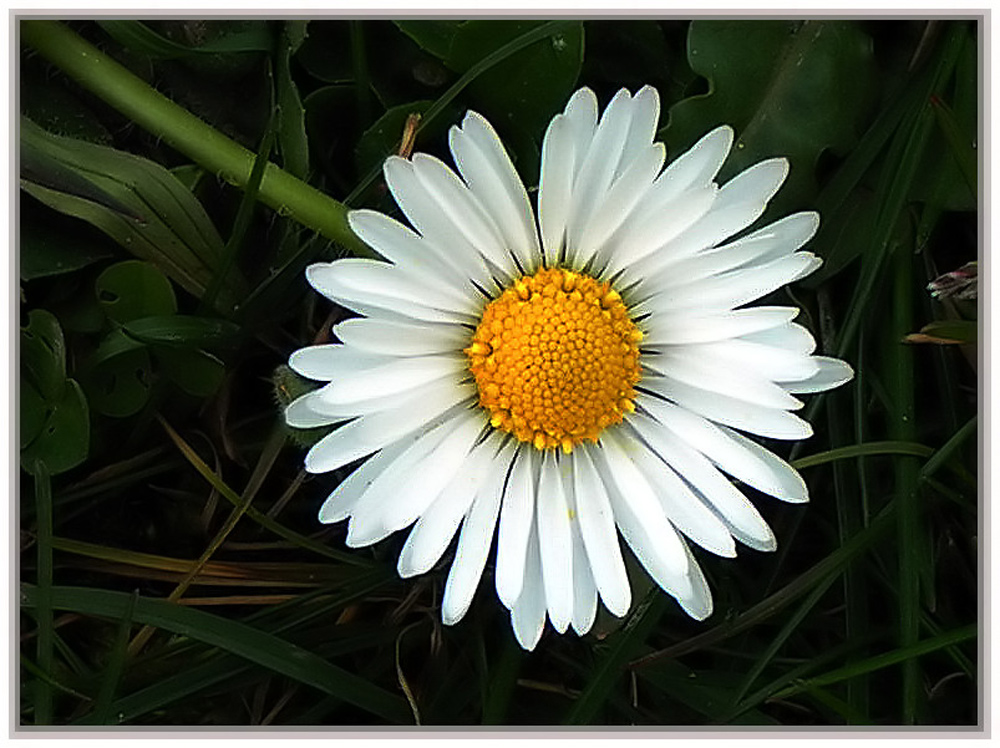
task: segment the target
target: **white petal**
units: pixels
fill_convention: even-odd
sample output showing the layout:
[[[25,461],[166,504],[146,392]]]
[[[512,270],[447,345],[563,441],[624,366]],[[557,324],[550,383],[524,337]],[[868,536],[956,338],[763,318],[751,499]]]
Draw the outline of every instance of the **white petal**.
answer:
[[[574,526],[572,534],[573,560],[572,564],[573,608],[571,623],[572,628],[579,636],[583,636],[590,631],[596,616],[598,593],[591,572],[587,563],[586,554],[578,528]]]
[[[308,472],[315,473],[328,472],[373,452],[415,430],[432,427],[434,419],[469,396],[469,389],[458,386],[429,390],[434,397],[423,396],[424,390],[417,390],[417,396],[406,401],[406,406],[363,415],[333,431],[310,449],[305,458],[305,467]]]
[[[483,416],[474,410],[467,410],[444,422],[419,438],[377,477],[355,505],[345,543],[350,547],[366,546],[383,539],[390,534],[411,524],[419,517],[452,479],[464,461],[485,424]],[[418,473],[421,479],[412,480]]]
[[[655,194],[650,194],[650,199],[661,205],[674,199],[685,191],[706,186],[712,182],[728,155],[733,141],[734,134],[732,128],[724,125],[717,128],[702,137],[694,146],[671,162],[656,181]]]
[[[400,576],[404,578],[427,572],[436,564],[449,545],[460,523],[471,505],[482,482],[490,473],[490,468],[496,454],[497,442],[496,438],[489,438],[472,450],[451,481],[420,517],[411,531],[400,553],[397,566]]]
[[[416,432],[385,447],[367,460],[357,468],[331,492],[319,510],[319,522],[326,524],[332,524],[347,518],[353,511],[360,497],[381,473],[397,459],[421,434]]]
[[[523,585],[521,593],[511,608],[511,620],[516,639],[523,649],[530,651],[535,648],[543,632],[546,618],[546,606],[543,586],[539,546],[537,535],[533,526],[529,536]]]
[[[770,346],[747,340],[734,339],[712,343],[688,346],[684,348],[688,355],[697,358],[707,366],[733,371],[738,369],[774,381],[795,381],[807,379],[815,375],[819,369],[819,364],[814,357],[774,346]]]
[[[672,469],[644,444],[624,431],[619,431],[616,438],[621,449],[640,470],[657,497],[668,519],[679,531],[704,548],[720,556],[734,557],[736,553],[733,539],[723,523],[696,497],[684,482],[679,479]]]
[[[734,536],[743,543],[757,550],[774,550],[776,543],[775,538],[769,527],[754,507],[738,489],[703,454],[689,446],[669,429],[643,413],[638,412],[632,415],[629,421],[653,450],[697,491],[698,496],[712,508]]]
[[[756,163],[728,181],[721,189],[719,197],[719,208],[725,208],[735,204],[751,203],[760,206],[761,210],[776,193],[787,177],[789,170],[788,160],[784,158],[773,158]]]
[[[352,310],[370,316],[387,316],[406,317],[429,322],[458,323],[475,323],[476,317],[471,304],[462,308],[444,309],[445,305],[455,306],[443,298],[433,299],[425,295],[418,299],[410,282],[394,270],[395,266],[370,260],[359,266],[353,258],[329,263],[319,263],[311,265],[306,269],[306,276],[312,286],[326,297]]]
[[[428,323],[407,324],[388,320],[361,317],[344,320],[333,327],[334,334],[349,347],[362,352],[393,356],[418,356],[459,351],[469,344],[471,334],[469,329],[460,325],[447,325]]]
[[[779,348],[802,355],[810,355],[816,348],[816,343],[811,333],[801,325],[794,323],[789,323],[769,329],[743,335],[743,339],[748,341]]]
[[[603,200],[611,183],[619,163],[632,115],[631,96],[627,90],[620,89],[605,109],[586,154],[579,166],[573,188],[573,196],[567,226],[567,262],[575,263],[576,254],[585,225],[591,214]]]
[[[453,625],[463,617],[470,607],[488,557],[497,521],[503,488],[511,461],[516,453],[516,447],[508,446],[497,455],[490,465],[488,477],[482,483],[470,510],[463,524],[454,558],[445,586],[441,605],[442,622],[446,625]]]
[[[710,355],[699,356],[700,350],[712,344],[671,347],[661,355],[650,355],[644,358],[643,363],[649,369],[659,373],[672,380],[700,390],[716,393],[765,408],[792,410],[802,407],[802,402],[789,395],[786,391],[762,375],[749,365],[742,369],[723,365]],[[732,345],[727,342],[719,345]]]
[[[412,390],[439,380],[445,380],[456,383],[461,381],[469,364],[458,355],[438,355],[390,359],[388,362],[347,373],[333,379],[326,389],[323,401],[335,406],[385,397]]]
[[[293,352],[289,358],[289,366],[297,373],[304,377],[315,380],[330,381],[350,373],[387,363],[393,359],[388,357],[356,351],[340,344],[324,344],[304,347]]]
[[[598,104],[595,94],[588,88],[584,87],[575,92],[571,97],[564,110],[565,119],[568,124],[573,143],[573,150],[577,155],[574,166],[573,176],[574,182],[579,173],[584,158],[590,147],[597,126]]]
[[[351,211],[348,215],[348,222],[355,234],[394,264],[413,273],[419,273],[426,277],[434,277],[456,290],[467,294],[473,289],[468,277],[460,271],[455,262],[432,243],[427,241],[398,221],[375,211],[362,209]]]
[[[703,620],[710,616],[713,610],[713,605],[711,592],[700,566],[694,558],[689,548],[685,547],[689,560],[689,571],[688,579],[690,586],[690,593],[677,598],[680,605],[687,614],[696,620]]]
[[[538,452],[531,448],[522,448],[518,453],[503,500],[498,531],[495,583],[498,597],[506,607],[511,608],[521,593],[524,578],[528,539],[532,529],[535,512],[535,489],[538,473],[535,456]]]
[[[643,323],[649,328],[642,341],[643,347],[711,342],[733,338],[781,326],[798,316],[799,310],[793,307],[770,307],[760,306],[743,309],[711,313],[704,312],[683,314],[655,315]]]
[[[414,173],[452,229],[449,234],[453,239],[460,236],[473,248],[512,278],[516,275],[511,256],[506,249],[497,227],[475,196],[453,171],[437,158],[418,152],[412,158]]]
[[[629,129],[623,149],[621,160],[615,175],[616,180],[639,158],[643,156],[655,136],[659,121],[660,107],[658,92],[651,86],[645,85],[638,91],[632,99],[632,114]]]
[[[346,416],[340,416],[330,415],[314,409],[314,404],[317,392],[313,391],[306,393],[290,403],[286,408],[284,414],[286,423],[293,428],[311,428],[332,425],[343,420]]]
[[[583,232],[576,253],[580,266],[585,265],[612,235],[617,230],[626,222],[635,220],[632,214],[633,209],[650,186],[653,179],[662,166],[665,158],[665,148],[662,143],[655,143],[637,155],[630,167],[617,179],[589,219]]]
[[[642,380],[643,387],[671,400],[684,408],[718,423],[769,438],[791,440],[805,439],[813,435],[812,427],[805,421],[792,413],[783,410],[761,406],[694,386],[670,378],[650,376]]]
[[[601,440],[603,448],[599,453],[606,462],[606,470],[598,469],[607,489],[616,522],[622,534],[639,559],[659,584],[662,580],[670,584],[672,579],[686,575],[688,564],[682,542],[668,520],[661,504],[644,476],[621,447],[610,431],[606,431]]]
[[[574,140],[570,122],[562,115],[557,115],[551,122],[547,130],[542,144],[540,180],[538,194],[538,216],[544,256],[549,264],[557,262],[561,256],[572,197],[572,188],[575,159]]]
[[[563,467],[547,457],[542,460],[536,506],[536,519],[546,603],[550,620],[557,632],[564,633],[571,620],[573,609],[572,586],[572,543],[569,513],[570,501],[566,498],[569,488],[565,485],[562,475]]]
[[[498,136],[490,124],[476,112],[468,112],[461,128],[453,127],[450,133],[450,145],[457,166],[463,178],[497,225],[508,250],[513,252],[524,270],[531,272],[537,268],[540,258],[537,232],[534,218],[526,190]]]
[[[726,259],[730,267],[738,267],[750,264],[763,264],[800,249],[815,235],[820,223],[819,214],[814,212],[800,212],[782,218],[734,242],[711,249],[701,257],[702,261],[717,257]],[[698,260],[687,261],[694,265]]]
[[[846,363],[837,359],[820,356],[815,356],[810,359],[819,366],[819,371],[807,379],[790,382],[779,382],[787,391],[793,393],[812,393],[825,391],[839,386],[851,380],[854,375],[853,369]]]
[[[412,162],[391,155],[385,162],[383,169],[387,184],[399,206],[414,227],[428,243],[434,245],[436,251],[459,268],[464,275],[482,287],[492,291],[496,286],[482,257],[476,249],[458,236],[454,226],[441,211],[438,205],[417,177]]]
[[[807,501],[807,489],[800,475],[792,467],[772,453],[729,429],[715,424],[678,406],[653,398],[642,398],[641,405],[651,412],[658,421],[672,431],[682,440],[705,455],[727,473],[746,484],[763,492],[789,502]]]
[[[594,466],[587,448],[580,446],[574,452],[574,481],[576,504],[580,534],[587,556],[587,560],[604,605],[612,614],[621,617],[627,613],[631,602],[631,591],[624,563],[621,554],[612,508],[605,489]]]

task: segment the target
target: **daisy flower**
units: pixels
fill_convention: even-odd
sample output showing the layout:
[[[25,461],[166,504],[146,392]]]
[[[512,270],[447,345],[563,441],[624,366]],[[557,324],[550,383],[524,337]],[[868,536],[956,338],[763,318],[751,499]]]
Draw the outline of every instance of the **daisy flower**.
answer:
[[[425,573],[437,565],[458,534],[440,608],[444,624],[456,624],[469,609],[495,543],[495,587],[522,648],[535,648],[548,618],[556,632],[591,630],[599,600],[614,616],[626,615],[632,600],[620,541],[688,615],[703,620],[712,610],[711,594],[688,541],[720,556],[735,557],[737,540],[756,550],[774,550],[775,535],[739,488],[740,483],[787,502],[806,502],[807,486],[792,467],[745,435],[788,440],[808,438],[812,427],[793,412],[803,406],[796,395],[826,390],[850,380],[853,371],[840,360],[814,355],[815,343],[791,307],[746,305],[816,270],[821,260],[802,248],[820,222],[816,212],[800,212],[732,240],[757,220],[789,172],[785,158],[764,160],[720,186],[714,180],[734,141],[732,128],[719,126],[665,168],[665,145],[654,141],[659,115],[659,95],[648,85],[633,95],[621,89],[600,115],[595,94],[583,87],[551,122],[543,139],[536,219],[528,195],[493,127],[472,110],[449,133],[457,174],[434,156],[390,157],[383,166],[386,183],[410,226],[368,209],[349,214],[350,227],[385,260],[345,259],[309,266],[306,278],[323,296],[360,315],[333,326],[338,343],[305,347],[289,357],[295,372],[326,384],[289,404],[285,419],[293,427],[335,426],[304,458],[307,471],[322,474],[364,460],[325,500],[318,515],[324,524],[348,520],[346,544],[361,548],[410,527],[397,564],[402,578]]]

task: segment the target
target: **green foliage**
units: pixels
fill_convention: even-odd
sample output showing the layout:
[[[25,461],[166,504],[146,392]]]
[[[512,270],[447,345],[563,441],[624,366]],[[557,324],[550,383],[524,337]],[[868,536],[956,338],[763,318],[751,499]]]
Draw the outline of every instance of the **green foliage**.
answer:
[[[969,303],[929,295],[928,282],[977,258],[981,29],[969,21],[493,20],[125,20],[74,21],[62,31],[97,44],[87,66],[42,44],[55,33],[49,22],[21,21],[19,426],[21,477],[20,724],[64,726],[290,725],[479,725],[726,726],[968,726],[978,719],[978,389],[977,329]],[[647,579],[634,578],[634,607],[624,620],[604,614],[587,637],[546,632],[534,653],[518,648],[487,571],[471,610],[458,626],[441,627],[439,608],[447,566],[405,581],[395,574],[400,536],[366,549],[344,549],[344,526],[319,526],[316,509],[351,469],[311,477],[302,470],[302,452],[328,430],[285,428],[281,409],[312,386],[284,366],[291,350],[327,340],[342,314],[307,288],[304,267],[361,248],[346,233],[345,206],[395,210],[381,177],[382,160],[400,148],[411,114],[415,148],[448,160],[447,132],[471,108],[491,119],[533,195],[543,129],[577,86],[590,85],[604,105],[619,87],[647,84],[661,93],[661,136],[672,157],[719,123],[732,124],[738,139],[722,180],[766,156],[788,156],[793,168],[771,211],[818,209],[822,226],[808,247],[826,260],[823,269],[774,302],[799,304],[823,351],[847,359],[857,371],[852,385],[805,401],[816,435],[804,443],[767,445],[800,469],[813,499],[807,507],[751,496],[779,540],[774,555],[741,549],[737,560],[696,552],[715,596],[715,613],[703,623],[690,620]],[[146,80],[197,118],[193,123],[149,93]]]

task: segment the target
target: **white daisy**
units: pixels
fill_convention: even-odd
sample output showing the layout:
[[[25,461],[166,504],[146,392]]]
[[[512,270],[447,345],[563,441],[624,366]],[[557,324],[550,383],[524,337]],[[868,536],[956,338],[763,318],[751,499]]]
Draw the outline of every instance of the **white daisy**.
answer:
[[[787,502],[807,501],[807,488],[794,468],[741,433],[791,441],[811,436],[811,426],[792,412],[803,405],[794,395],[826,390],[850,380],[853,371],[840,360],[815,355],[811,333],[793,322],[797,308],[746,305],[816,270],[821,260],[800,249],[818,229],[817,213],[799,212],[727,243],[758,218],[787,175],[789,163],[780,157],[759,163],[719,187],[714,180],[734,140],[731,127],[718,127],[664,169],[665,147],[653,140],[659,117],[658,93],[647,86],[634,95],[621,89],[598,118],[596,95],[584,87],[551,122],[543,141],[537,225],[528,195],[496,133],[484,118],[472,111],[449,134],[458,175],[434,156],[390,157],[384,165],[385,181],[412,228],[369,209],[350,213],[352,230],[386,260],[346,259],[309,266],[307,280],[325,297],[361,315],[332,328],[340,342],[296,350],[288,363],[302,376],[327,383],[290,404],[285,417],[294,428],[339,425],[306,455],[306,470],[319,474],[367,458],[325,501],[318,516],[326,524],[348,519],[347,545],[366,546],[412,525],[397,564],[402,578],[424,573],[436,565],[459,533],[441,604],[444,624],[456,624],[470,607],[496,535],[495,585],[521,647],[533,649],[548,619],[556,631],[588,632],[599,601],[615,616],[624,616],[632,603],[619,535],[652,577],[692,617],[703,620],[712,610],[711,594],[687,540],[723,557],[736,555],[735,539],[759,551],[775,548],[774,534],[732,479]]]

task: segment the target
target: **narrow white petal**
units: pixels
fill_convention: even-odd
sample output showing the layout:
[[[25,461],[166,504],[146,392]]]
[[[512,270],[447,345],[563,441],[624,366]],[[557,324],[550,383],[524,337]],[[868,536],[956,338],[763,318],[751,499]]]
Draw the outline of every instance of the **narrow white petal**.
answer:
[[[815,356],[810,359],[818,365],[819,370],[809,378],[797,381],[787,382],[779,382],[787,391],[793,393],[813,393],[825,391],[839,386],[851,380],[854,375],[853,369],[846,363],[838,359],[821,356]]]
[[[659,500],[643,474],[623,450],[611,432],[606,431],[601,440],[604,449],[600,453],[606,463],[606,470],[598,469],[608,491],[616,522],[624,537],[639,559],[658,582],[686,575],[688,565],[681,541],[668,519]]]
[[[537,514],[536,518],[546,603],[550,619],[557,632],[563,633],[569,625],[573,613],[572,584],[572,543],[569,513],[570,503],[567,497],[568,488],[563,481],[561,466],[552,459],[543,458],[541,466],[536,508]]]
[[[453,396],[459,400],[471,398],[475,395],[475,385],[470,381],[459,382],[454,378],[441,378],[422,385],[399,391],[393,394],[374,392],[370,398],[344,403],[332,403],[327,399],[334,390],[335,382],[330,382],[314,392],[309,406],[317,413],[336,417],[340,419],[410,408],[412,401],[422,401],[438,402],[444,400],[450,401]]]
[[[425,240],[409,228],[392,218],[376,211],[363,209],[352,211],[348,215],[348,222],[355,234],[394,264],[425,276],[433,276],[457,290],[466,293],[472,290],[468,277],[459,270],[459,266],[435,245]]]
[[[306,270],[307,279],[316,290],[328,298],[354,311],[370,316],[385,316],[406,317],[418,320],[451,324],[464,322],[474,324],[476,320],[475,311],[470,304],[460,309],[445,309],[433,304],[439,300],[427,298],[414,299],[392,294],[396,284],[388,278],[384,287],[370,277],[360,278],[365,271],[358,273],[357,266],[345,265],[352,260],[340,260],[333,263],[319,263],[309,266]],[[381,263],[387,270],[376,272],[393,274],[392,266]],[[408,292],[411,297],[414,291],[411,287]]]
[[[413,164],[409,161],[391,155],[385,162],[383,169],[387,184],[397,203],[415,228],[427,242],[435,246],[435,251],[459,268],[469,279],[490,290],[496,287],[485,263],[477,250],[457,234],[455,228],[417,177]]]
[[[704,418],[673,404],[654,398],[642,398],[641,405],[651,412],[658,421],[676,434],[680,439],[702,453],[729,475],[756,489],[780,499],[791,502],[807,501],[807,489],[800,475],[792,467],[772,453],[729,429],[712,423]]]
[[[346,544],[351,547],[368,546],[413,523],[426,509],[452,479],[464,461],[485,424],[483,416],[474,410],[466,410],[444,422],[419,438],[377,477],[355,506],[348,530]],[[413,476],[419,473],[421,479],[413,481]]]
[[[503,500],[498,531],[495,583],[498,597],[506,607],[511,608],[521,593],[524,578],[528,539],[532,529],[535,512],[535,488],[537,480],[536,449],[522,448],[518,453]]]
[[[740,541],[757,550],[774,550],[776,543],[773,533],[755,508],[746,498],[718,469],[711,461],[698,451],[689,446],[669,429],[645,414],[637,412],[630,418],[630,422],[654,452],[697,491],[698,497],[707,504],[726,525],[727,529]]]
[[[473,449],[450,482],[419,518],[410,533],[400,553],[397,566],[400,576],[405,578],[427,572],[438,562],[450,543],[473,501],[482,482],[490,473],[490,467],[496,455],[497,439],[490,438]]]
[[[696,620],[703,620],[710,616],[713,611],[713,604],[711,592],[700,566],[694,558],[689,548],[685,547],[689,560],[689,573],[690,593],[677,598],[680,605],[687,614]]]
[[[421,396],[424,390],[417,390],[417,396],[406,401],[406,406],[378,412],[366,414],[338,428],[311,448],[304,459],[307,472],[316,473],[328,472],[371,453],[411,432],[432,426],[434,419],[469,396],[469,389],[457,386],[431,390],[434,397]]]
[[[801,408],[803,403],[790,395],[783,389],[748,365],[743,369],[722,365],[710,356],[699,356],[700,350],[712,344],[704,345],[677,346],[667,349],[663,354],[646,356],[643,362],[646,367],[673,380],[707,392],[718,393],[737,400],[762,407],[789,410]]]
[[[315,410],[314,404],[316,397],[316,392],[307,392],[290,403],[286,408],[284,414],[286,423],[293,428],[311,428],[332,425],[344,419],[345,416],[339,416],[331,415]]]
[[[694,146],[671,162],[657,180],[655,190],[650,199],[661,205],[674,199],[688,189],[705,187],[713,181],[729,153],[734,135],[732,128],[728,126],[720,126],[702,137]]]
[[[613,614],[620,617],[627,613],[631,602],[631,591],[624,563],[621,554],[612,508],[605,489],[594,466],[587,448],[582,446],[574,450],[574,481],[576,504],[580,534],[587,555],[587,559],[603,604]]]
[[[326,524],[333,524],[349,517],[361,496],[382,472],[388,468],[404,451],[416,441],[420,433],[409,435],[383,448],[357,468],[331,492],[319,510],[319,522]]]
[[[751,203],[763,206],[767,204],[776,193],[787,177],[789,170],[788,160],[784,158],[773,158],[756,163],[731,179],[720,189],[719,202],[720,208],[743,203]]]
[[[725,340],[781,326],[798,316],[799,310],[793,307],[769,307],[761,306],[750,308],[710,313],[655,315],[643,323],[648,328],[642,343],[643,347],[703,343]]]
[[[491,547],[499,510],[503,488],[511,461],[516,453],[516,447],[508,446],[500,452],[490,464],[489,474],[477,491],[477,495],[463,524],[454,558],[444,589],[441,608],[442,622],[446,625],[453,625],[462,619],[468,610],[480,581]]]
[[[744,340],[778,348],[802,355],[812,354],[816,348],[816,343],[811,333],[801,325],[794,323],[788,323],[769,329],[746,334],[742,336]]]
[[[643,158],[646,151],[655,136],[659,121],[660,107],[658,92],[651,86],[647,85],[638,90],[632,100],[632,115],[628,133],[625,142],[620,163],[615,175],[615,179],[619,178],[629,167],[633,165],[636,159]],[[658,174],[659,167],[655,170]]]
[[[569,126],[573,144],[573,151],[578,155],[575,160],[572,177],[575,181],[583,162],[584,157],[589,149],[597,126],[598,104],[595,94],[588,88],[584,87],[575,92],[571,97],[564,110],[565,119]]]
[[[604,111],[585,156],[579,166],[573,188],[573,198],[567,223],[567,261],[573,264],[585,224],[594,210],[604,199],[618,166],[632,116],[631,96],[626,89],[620,89]]]
[[[702,256],[703,261],[717,257],[726,259],[729,267],[741,267],[751,263],[763,264],[800,249],[813,237],[818,229],[820,221],[819,214],[815,212],[800,212],[785,217],[731,243],[713,248]],[[698,260],[686,261],[693,266]]]
[[[309,379],[324,381],[330,381],[345,375],[390,362],[393,358],[357,351],[340,344],[323,344],[304,347],[293,352],[289,358],[289,366],[297,373]]]
[[[453,229],[450,236],[460,235],[472,247],[511,277],[516,275],[511,256],[505,247],[497,227],[475,196],[453,171],[437,158],[417,152],[412,159],[413,169],[418,179]]]
[[[664,461],[660,460],[646,445],[624,432],[618,432],[617,439],[620,448],[639,469],[654,492],[671,524],[689,538],[707,550],[724,557],[734,557],[736,553],[733,539],[723,523],[693,494],[691,490]]]
[[[734,339],[730,340],[683,347],[686,354],[699,359],[704,365],[732,371],[739,369],[772,381],[795,381],[807,379],[815,375],[819,369],[819,364],[814,357],[774,346],[770,346],[747,340]]]
[[[521,593],[511,608],[511,621],[516,639],[523,649],[530,651],[534,649],[538,642],[544,629],[546,617],[546,606],[542,576],[538,537],[534,527],[529,536],[525,567],[524,580]]]
[[[551,122],[544,137],[541,154],[541,169],[538,196],[538,216],[544,256],[549,264],[558,261],[561,255],[572,196],[573,173],[576,156],[574,149],[574,138],[570,122],[562,115],[557,115]]]
[[[642,380],[643,387],[671,400],[684,408],[718,423],[769,438],[789,440],[805,439],[813,434],[812,428],[806,421],[790,412],[779,409],[766,407],[681,382],[671,378],[650,376]]]
[[[459,351],[469,344],[471,333],[469,328],[459,325],[447,325],[428,323],[418,323],[408,324],[381,319],[361,317],[344,320],[333,327],[334,334],[345,344],[351,348],[362,352],[392,356],[419,356]]]
[[[596,586],[587,561],[586,554],[578,528],[574,525],[572,534],[573,560],[572,564],[573,608],[571,623],[573,629],[579,636],[583,636],[590,631],[596,616],[598,595]]]
[[[471,190],[495,222],[501,233],[508,250],[512,251],[525,270],[530,272],[537,268],[540,259],[537,232],[534,218],[526,190],[498,136],[490,124],[475,112],[468,112],[461,128],[453,127],[450,134],[450,143],[457,167]]]
[[[333,406],[391,396],[397,393],[409,391],[438,380],[461,382],[468,365],[461,355],[443,355],[410,357],[391,359],[388,362],[347,373],[333,379],[322,399]]]
[[[612,186],[605,197],[587,221],[576,252],[578,262],[581,266],[586,264],[595,253],[599,251],[612,234],[626,223],[635,220],[632,214],[633,209],[647,190],[662,166],[665,159],[665,148],[662,143],[655,143],[636,156],[633,162]]]

